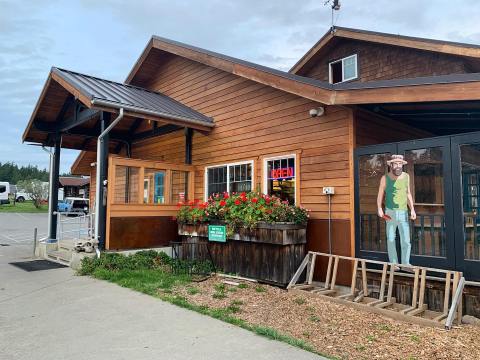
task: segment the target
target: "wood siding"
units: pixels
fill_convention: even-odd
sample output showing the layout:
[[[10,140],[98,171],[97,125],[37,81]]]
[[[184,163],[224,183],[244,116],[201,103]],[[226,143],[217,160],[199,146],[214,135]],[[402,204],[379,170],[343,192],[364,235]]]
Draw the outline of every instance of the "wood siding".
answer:
[[[334,219],[350,219],[349,126],[351,119],[351,109],[329,106],[324,117],[310,118],[307,111],[321,104],[248,80],[226,72],[179,57],[170,57],[146,78],[150,79],[148,83],[137,84],[163,93],[215,119],[216,127],[207,135],[195,132],[193,138],[193,164],[197,166],[195,189],[195,198],[204,199],[204,166],[249,160],[254,160],[255,189],[262,183],[263,164],[262,157],[296,153],[300,162],[300,198],[296,201],[310,209],[312,218],[328,218],[327,198],[322,195],[322,186],[336,186],[336,195],[332,205]],[[137,143],[132,145],[132,157],[176,162],[184,162],[184,140],[183,131]]]
[[[374,113],[359,109],[355,111],[354,119],[356,139],[356,146],[364,146],[385,143],[423,138],[433,136],[429,132],[418,129],[401,122],[383,117]]]
[[[413,49],[346,39],[344,39],[335,46],[326,51],[322,54],[317,55],[311,66],[308,70],[302,70],[301,75],[325,81],[329,81],[329,62],[354,54],[358,55],[358,81],[362,82],[378,80],[409,78],[450,74],[460,74],[464,73],[475,72],[467,61],[463,58],[456,56]]]

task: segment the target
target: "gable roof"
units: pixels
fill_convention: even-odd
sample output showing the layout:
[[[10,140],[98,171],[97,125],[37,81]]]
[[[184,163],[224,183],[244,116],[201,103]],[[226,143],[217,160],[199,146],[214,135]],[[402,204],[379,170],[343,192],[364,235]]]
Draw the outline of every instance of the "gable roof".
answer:
[[[125,116],[133,119],[140,118],[169,123],[207,131],[214,127],[214,120],[169,97],[160,93],[145,89],[63,69],[54,67],[52,68],[23,135],[23,141],[30,141],[44,144],[48,139],[46,134],[54,131],[53,127],[58,126],[65,119],[58,119],[64,106],[67,105],[67,97],[78,99],[87,109],[82,112],[82,120],[77,119],[76,110],[68,112],[66,107],[64,113],[59,117],[66,117],[66,114],[72,114],[71,118],[65,121],[71,124],[70,128],[81,125],[99,117],[99,110],[105,110],[113,113],[118,112],[120,108],[124,109]]]
[[[88,177],[59,177],[59,181],[62,187],[63,186],[70,186],[79,187],[84,186],[90,183],[90,178]]]
[[[420,77],[416,78],[369,82],[367,82],[360,86],[354,82],[333,85],[326,82],[275,69],[172,40],[153,35],[144,50],[127,77],[125,83],[135,83],[150,52],[156,49],[166,53],[186,58],[239,76],[260,83],[327,105],[350,105],[375,102],[413,102],[436,101],[479,100],[480,84],[479,74],[475,73],[456,75]],[[480,58],[480,48],[472,45],[472,49],[476,51]],[[334,35],[326,33],[325,40]],[[335,28],[342,31],[351,30],[344,28]],[[470,47],[466,43],[464,47]]]
[[[309,50],[288,72],[296,74],[309,63],[311,59],[334,40],[343,38],[378,43],[388,45],[397,46],[452,55],[480,59],[480,45],[432,39],[391,34],[344,27],[333,27]]]
[[[175,120],[181,120],[189,122],[198,123],[208,126],[213,126],[213,120],[210,118],[163,94],[142,88],[130,85],[107,80],[92,76],[54,67],[51,72],[56,74],[89,99],[92,105],[109,106],[117,108],[127,108],[131,111],[153,115]]]

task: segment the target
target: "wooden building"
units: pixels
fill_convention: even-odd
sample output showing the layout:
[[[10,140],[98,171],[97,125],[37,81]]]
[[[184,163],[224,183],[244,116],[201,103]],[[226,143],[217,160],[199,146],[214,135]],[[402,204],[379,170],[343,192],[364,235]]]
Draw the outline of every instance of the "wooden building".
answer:
[[[90,175],[92,183],[90,197],[94,205],[98,159],[108,159],[108,168],[100,168],[102,203],[97,206],[106,216],[98,237],[107,250],[161,246],[176,238],[175,204],[182,199],[205,199],[211,192],[255,190],[277,194],[311,210],[307,233],[309,250],[328,251],[328,220],[331,216],[333,253],[385,260],[385,226],[376,216],[376,192],[389,155],[402,152],[408,160],[418,217],[412,228],[412,263],[462,270],[468,279],[480,280],[480,131],[480,67],[480,46],[335,27],[325,34],[288,73],[156,36],[152,37],[123,84],[65,70],[53,68],[23,136],[23,140],[55,147],[59,156],[61,147],[83,150],[72,167],[72,174]],[[97,146],[97,137],[119,113],[121,119]],[[330,213],[323,187],[335,187]],[[279,170],[290,172],[281,180],[273,175]]]
[[[89,198],[90,178],[88,177],[81,177],[63,176],[59,178],[59,188],[63,188],[64,192],[64,197],[76,197]]]

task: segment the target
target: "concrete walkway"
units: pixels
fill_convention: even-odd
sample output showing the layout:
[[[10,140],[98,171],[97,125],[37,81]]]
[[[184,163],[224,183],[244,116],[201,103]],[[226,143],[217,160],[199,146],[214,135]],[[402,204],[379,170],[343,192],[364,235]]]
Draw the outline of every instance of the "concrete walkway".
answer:
[[[0,248],[0,359],[54,360],[59,359],[130,359],[226,359],[230,360],[241,359],[322,359],[317,356],[280,342],[273,341],[215,319],[192,312],[113,284],[85,277],[75,276],[69,268],[27,272],[8,264],[9,262],[27,260],[31,252],[31,246],[19,244]]]

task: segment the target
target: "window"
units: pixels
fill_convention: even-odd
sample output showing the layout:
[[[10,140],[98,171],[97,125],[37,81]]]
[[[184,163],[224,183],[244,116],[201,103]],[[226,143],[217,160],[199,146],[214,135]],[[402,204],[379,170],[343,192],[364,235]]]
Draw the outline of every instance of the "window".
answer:
[[[269,195],[274,195],[283,200],[287,200],[291,204],[295,204],[296,196],[296,155],[288,155],[274,158],[268,158],[264,160],[264,192]]]
[[[206,168],[206,186],[205,193],[207,198],[211,195],[217,193],[230,192],[228,193],[237,192],[247,192],[252,191],[253,185],[253,161],[248,162],[229,164],[219,166],[209,167]]]
[[[344,82],[350,80],[356,79],[358,77],[357,60],[357,55],[355,54],[329,63],[329,75],[330,83],[333,84]]]

